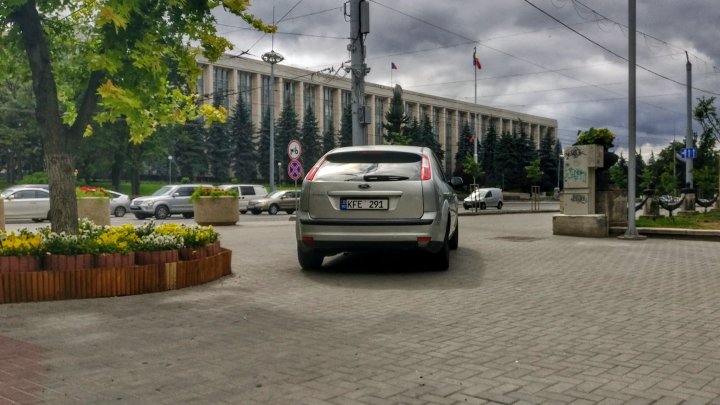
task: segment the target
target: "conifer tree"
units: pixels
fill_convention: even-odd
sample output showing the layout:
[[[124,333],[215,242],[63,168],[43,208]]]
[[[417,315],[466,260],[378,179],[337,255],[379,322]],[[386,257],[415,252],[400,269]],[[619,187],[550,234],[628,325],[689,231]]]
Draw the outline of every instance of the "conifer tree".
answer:
[[[287,146],[291,140],[298,140],[303,141],[299,139],[299,130],[298,119],[289,98],[286,98],[284,102],[282,111],[276,125],[275,136],[275,147],[276,145],[275,164],[281,161],[281,168],[286,168],[290,161],[290,157],[286,154]],[[305,147],[303,143],[303,154]]]
[[[329,124],[329,128],[326,128],[324,132],[323,131],[322,153],[323,154],[335,148],[336,146],[336,135],[332,121]]]
[[[352,112],[351,105],[349,104],[343,108],[341,122],[340,137],[339,142],[339,146],[343,147],[348,146],[352,146]]]
[[[301,157],[301,161],[304,169],[307,171],[320,158],[322,149],[319,138],[319,128],[313,109],[307,107],[303,119],[303,124],[301,129],[300,140],[303,150]]]
[[[206,145],[207,153],[210,166],[210,175],[218,182],[225,183],[230,179],[229,170],[232,158],[233,142],[230,137],[228,127],[225,123],[218,122],[214,122],[209,126]],[[216,97],[215,104],[216,107],[220,105],[220,100]]]
[[[242,97],[238,97],[238,102],[232,115],[229,119],[230,131],[230,136],[234,143],[233,169],[237,180],[250,182],[254,181],[257,175],[257,155],[255,141],[255,130],[248,109],[244,102]]]
[[[396,85],[393,91],[393,96],[390,103],[389,109],[384,117],[386,122],[382,125],[386,132],[382,135],[386,141],[391,144],[395,144],[404,145],[409,144],[410,140],[405,134],[404,129],[407,124],[409,119],[405,114],[402,96],[402,88],[398,85]]]
[[[558,173],[559,158],[555,151],[555,143],[551,133],[546,133],[541,139],[540,146],[538,152],[538,157],[540,160],[540,169],[543,173],[543,177],[540,182],[541,189],[546,190],[551,190],[554,188]]]
[[[259,171],[263,182],[270,183],[269,174],[269,166],[270,160],[269,156],[270,142],[270,111],[269,107],[263,111],[261,119],[260,127],[258,131],[259,135],[258,156]],[[274,141],[274,150],[277,151],[277,143]],[[273,155],[274,156],[278,155],[276,151]]]
[[[483,169],[486,177],[486,184],[500,186],[501,182],[497,171],[496,160],[497,137],[497,133],[494,125],[492,123],[487,129],[485,137],[481,143],[482,147],[480,151]]]
[[[465,175],[464,171],[464,166],[467,156],[469,156],[474,159],[474,141],[472,132],[468,124],[466,122],[463,126],[458,142],[457,151],[455,157],[455,169],[453,172],[453,176],[465,176],[464,181],[470,180],[469,176]]]
[[[436,155],[440,160],[444,160],[445,153],[440,144],[437,137],[434,132],[432,125],[428,116],[425,114],[420,123],[419,133],[420,135],[420,145],[428,147],[433,150]]]

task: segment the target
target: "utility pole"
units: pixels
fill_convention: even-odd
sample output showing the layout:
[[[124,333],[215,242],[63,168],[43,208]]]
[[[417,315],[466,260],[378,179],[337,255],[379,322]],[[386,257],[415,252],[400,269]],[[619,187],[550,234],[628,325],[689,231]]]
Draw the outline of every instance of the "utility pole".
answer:
[[[629,72],[629,92],[628,115],[628,182],[627,205],[628,224],[626,232],[621,238],[632,240],[641,240],[646,238],[638,234],[635,223],[636,176],[636,0],[629,0],[628,15],[628,20],[629,58],[628,56]]]
[[[365,132],[365,127],[369,121],[366,115],[364,90],[365,86],[364,76],[371,70],[365,64],[366,49],[364,43],[365,35],[369,33],[369,2],[365,0],[350,0],[346,7],[349,3],[350,11],[346,9],[345,14],[350,16],[350,42],[347,47],[348,50],[351,54],[351,68],[350,66],[352,89],[351,99],[352,119],[352,146],[368,145]]]
[[[687,51],[686,52],[687,64],[686,62],[687,88],[686,106],[687,122],[685,144],[686,149],[690,149],[693,148],[692,124],[692,114],[691,110],[692,108],[692,68]],[[692,188],[694,187],[692,170],[693,168],[693,159],[690,155],[685,159],[686,175],[686,187]]]

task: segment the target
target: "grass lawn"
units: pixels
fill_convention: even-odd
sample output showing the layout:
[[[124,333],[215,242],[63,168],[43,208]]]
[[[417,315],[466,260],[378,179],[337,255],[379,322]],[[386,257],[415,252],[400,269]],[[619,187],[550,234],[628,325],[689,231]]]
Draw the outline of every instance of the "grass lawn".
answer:
[[[643,227],[677,228],[692,229],[713,229],[720,230],[720,211],[714,211],[706,213],[698,213],[697,215],[685,216],[661,217],[654,220],[650,219],[640,219],[636,220],[636,227]]]

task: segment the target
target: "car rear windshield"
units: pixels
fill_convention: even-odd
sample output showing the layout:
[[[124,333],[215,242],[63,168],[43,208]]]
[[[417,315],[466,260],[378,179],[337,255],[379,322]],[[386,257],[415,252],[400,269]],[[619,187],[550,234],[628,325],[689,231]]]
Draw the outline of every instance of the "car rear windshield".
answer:
[[[328,155],[316,174],[314,180],[319,181],[414,181],[420,180],[421,155],[412,153],[380,151],[363,151],[361,152],[345,152]]]

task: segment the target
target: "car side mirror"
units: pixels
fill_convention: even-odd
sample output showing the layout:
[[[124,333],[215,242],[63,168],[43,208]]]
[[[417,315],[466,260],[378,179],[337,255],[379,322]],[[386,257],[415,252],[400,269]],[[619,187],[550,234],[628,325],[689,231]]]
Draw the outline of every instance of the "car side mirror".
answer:
[[[463,181],[462,177],[461,177],[453,176],[455,177],[451,177],[449,184],[454,188],[458,188],[462,186],[463,185]]]

